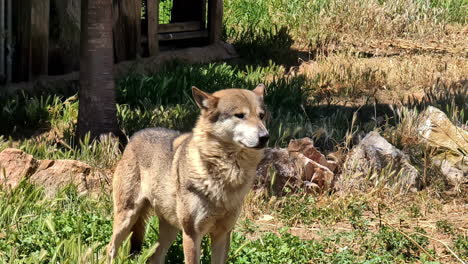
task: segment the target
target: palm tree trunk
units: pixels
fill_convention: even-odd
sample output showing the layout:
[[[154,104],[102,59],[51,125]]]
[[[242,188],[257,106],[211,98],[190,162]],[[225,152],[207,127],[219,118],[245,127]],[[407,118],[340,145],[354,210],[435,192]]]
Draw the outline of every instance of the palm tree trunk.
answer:
[[[80,75],[79,110],[77,132],[77,138],[83,138],[89,132],[92,140],[103,134],[111,133],[118,134],[118,128],[116,114],[116,109],[115,86],[113,74],[113,64],[112,13],[112,0],[82,0],[81,9],[81,37],[80,60]]]

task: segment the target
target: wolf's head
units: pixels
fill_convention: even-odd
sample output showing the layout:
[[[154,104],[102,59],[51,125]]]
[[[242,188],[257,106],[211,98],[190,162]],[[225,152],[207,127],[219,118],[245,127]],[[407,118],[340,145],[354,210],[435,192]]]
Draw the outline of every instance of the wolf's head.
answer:
[[[254,90],[234,89],[229,89],[221,90],[212,94],[206,93],[195,87],[192,87],[192,91],[195,101],[201,110],[201,116],[198,124],[198,128],[226,143],[231,143],[237,145],[242,148],[257,149],[261,149],[265,147],[269,138],[269,134],[265,126],[264,120],[266,111],[263,100],[265,89],[264,84],[259,84]]]

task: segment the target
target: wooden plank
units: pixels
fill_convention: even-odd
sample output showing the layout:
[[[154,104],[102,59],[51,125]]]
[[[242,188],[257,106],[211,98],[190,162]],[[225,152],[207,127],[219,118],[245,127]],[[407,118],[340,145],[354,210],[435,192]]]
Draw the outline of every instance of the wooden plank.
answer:
[[[209,34],[209,40],[210,44],[216,43],[217,42],[221,40],[222,32],[223,10],[223,1],[221,0],[209,0]]]
[[[202,10],[201,11],[202,14],[201,19],[201,23],[202,29],[207,29],[207,7],[208,3],[207,0],[202,0],[201,2],[202,6]]]
[[[13,30],[13,35],[15,36],[16,42],[17,47],[14,52],[13,63],[13,71],[12,75],[13,82],[29,81],[31,77],[31,5],[32,7],[31,0],[13,0],[13,24],[15,27]]]
[[[6,79],[5,62],[5,41],[6,37],[5,28],[5,0],[0,0],[0,83],[4,83],[2,79]]]
[[[50,0],[36,0],[32,1],[31,12],[31,41],[34,45],[31,45],[31,70],[33,78],[37,77],[41,75],[48,75],[48,57],[49,27],[49,20],[50,4]]]
[[[134,60],[140,54],[141,26],[141,1],[114,0],[113,5],[113,13],[114,25],[113,30],[114,40],[115,58],[116,62],[127,60]]]
[[[13,28],[12,21],[13,13],[12,0],[7,0],[6,4],[7,24],[6,43],[7,49],[8,55],[7,53],[6,64],[6,82],[9,83],[12,81],[12,62],[13,64],[12,45],[13,41],[12,40],[12,34]]]
[[[148,24],[148,47],[150,56],[156,56],[159,52],[158,28],[159,24],[159,0],[147,0],[147,4]]]
[[[182,22],[166,24],[159,24],[159,33],[163,33],[191,31],[195,31],[200,30],[202,29],[201,22],[199,21],[190,21],[186,22]]]
[[[208,37],[208,31],[206,30],[201,30],[199,31],[182,32],[174,33],[165,33],[159,34],[159,39],[160,41],[177,40],[186,39],[199,38]]]
[[[135,38],[136,44],[136,56],[141,58],[142,54],[141,39],[142,35],[141,28],[141,17],[142,5],[142,1],[140,0],[136,1],[132,1],[135,2],[135,11],[134,9],[136,20],[137,20],[136,29],[136,40]]]

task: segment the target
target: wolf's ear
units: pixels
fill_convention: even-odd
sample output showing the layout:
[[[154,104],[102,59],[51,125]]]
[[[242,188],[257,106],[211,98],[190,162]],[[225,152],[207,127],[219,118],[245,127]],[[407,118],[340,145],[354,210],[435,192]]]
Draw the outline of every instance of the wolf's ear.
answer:
[[[266,88],[264,84],[261,83],[256,86],[256,87],[253,91],[255,94],[263,98],[265,91]]]
[[[213,96],[212,95],[201,90],[194,86],[192,86],[192,94],[194,99],[196,103],[200,109],[208,109],[216,107],[218,102],[218,98]]]

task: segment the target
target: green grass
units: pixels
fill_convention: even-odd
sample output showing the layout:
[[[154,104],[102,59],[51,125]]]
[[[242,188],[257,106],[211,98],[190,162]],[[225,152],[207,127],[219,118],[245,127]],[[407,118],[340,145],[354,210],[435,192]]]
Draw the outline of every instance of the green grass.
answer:
[[[76,188],[69,186],[60,191],[53,197],[46,197],[43,190],[23,181],[16,189],[0,189],[0,262],[5,263],[105,263],[105,248],[112,231],[112,205],[110,197],[105,193],[96,198],[78,194]],[[412,233],[412,241],[393,229],[383,227],[375,232],[361,232],[362,227],[345,232],[331,234],[319,233],[319,239],[305,240],[290,234],[287,229],[282,229],[277,233],[261,232],[254,226],[247,230],[240,225],[232,235],[232,245],[229,257],[229,263],[353,263],[361,262],[368,263],[400,263],[416,261],[427,263],[428,257],[414,243],[424,247],[428,245],[427,238]],[[157,220],[153,217],[149,222],[142,254],[135,257],[128,256],[129,245],[127,241],[118,257],[117,263],[143,263],[153,249],[158,233]],[[168,254],[168,263],[180,263],[183,258],[180,235]],[[344,209],[345,214],[357,221],[365,222],[362,212],[366,208],[359,206],[357,210],[353,203]],[[202,263],[208,263],[210,258],[208,239],[203,241]],[[466,238],[459,237],[455,244],[461,250],[466,250]],[[324,213],[319,213],[308,218],[319,219]],[[294,201],[285,201],[284,207],[293,205]],[[256,239],[246,238],[253,233],[257,233]],[[424,233],[424,229],[416,231]]]
[[[266,83],[268,87],[265,99],[268,106],[276,106],[270,108],[271,123],[279,126],[276,133],[272,133],[272,141],[276,145],[284,145],[293,135],[297,137],[298,133],[292,133],[287,137],[284,131],[289,129],[278,123],[283,114],[295,113],[290,126],[296,127],[307,119],[307,115],[303,109],[309,109],[309,99],[312,95],[316,85],[301,76],[293,78],[282,78],[283,69],[275,64],[254,67],[250,66],[245,67],[229,65],[225,63],[212,64],[191,66],[174,64],[166,67],[159,72],[152,75],[139,75],[133,74],[117,81],[118,92],[117,97],[118,104],[117,109],[118,120],[121,128],[128,136],[141,129],[148,127],[162,126],[184,131],[189,131],[193,126],[198,114],[198,110],[191,96],[191,85],[196,86],[206,91],[211,92],[228,87],[235,87],[252,89],[260,82]],[[5,121],[0,129],[0,133],[15,140],[25,138],[21,144],[23,149],[41,158],[76,158],[81,159],[82,154],[76,153],[80,144],[73,139],[78,111],[78,102],[75,95],[68,98],[57,95],[46,95],[34,96],[23,94],[0,99],[3,106],[0,110],[0,118]],[[30,138],[42,132],[55,131],[56,136],[63,139],[65,144],[54,144],[49,140]]]
[[[405,152],[419,171],[424,171],[431,197],[440,197],[447,188],[437,167],[430,165],[430,150],[414,140],[414,123],[419,113],[430,105],[437,107],[446,113],[455,125],[468,125],[468,90],[461,80],[437,81],[423,87],[431,90],[421,102],[412,101],[400,107],[381,105],[374,101],[372,92],[381,88],[404,89],[419,86],[409,81],[408,87],[391,87],[384,68],[370,64],[353,68],[362,59],[352,53],[329,51],[329,47],[344,41],[407,39],[442,38],[452,26],[466,26],[468,14],[466,0],[370,0],[358,1],[316,0],[312,1],[292,0],[225,0],[224,38],[234,44],[241,58],[233,61],[197,65],[171,64],[152,74],[130,74],[116,81],[117,89],[117,115],[120,128],[128,136],[143,128],[160,126],[186,131],[193,127],[199,112],[191,96],[191,85],[210,92],[229,87],[252,89],[259,83],[267,84],[266,104],[269,111],[267,122],[271,137],[270,147],[285,147],[291,138],[312,137],[315,146],[325,153],[338,150],[349,150],[367,131],[378,130],[390,142]],[[229,263],[443,263],[448,258],[440,258],[433,252],[425,230],[417,226],[404,227],[404,220],[416,221],[434,209],[426,197],[403,203],[403,209],[394,209],[394,193],[385,194],[391,201],[381,202],[380,191],[372,194],[358,193],[343,197],[337,194],[326,194],[316,197],[299,190],[286,189],[284,197],[265,195],[247,204],[255,217],[242,216],[233,234]],[[0,263],[104,263],[105,246],[111,238],[112,204],[107,191],[98,197],[79,195],[75,187],[66,187],[53,197],[47,197],[41,188],[22,182],[18,188],[0,190]],[[19,148],[39,159],[71,159],[82,160],[96,167],[108,169],[114,166],[121,154],[117,143],[111,140],[74,142],[79,103],[76,94],[52,94],[48,92],[0,97],[0,151],[8,147]],[[468,239],[449,219],[437,219],[433,229],[450,239],[449,245],[460,258],[468,259]],[[127,241],[116,263],[144,263],[153,249],[158,236],[157,218],[150,218],[142,255],[128,256],[129,246]],[[299,53],[296,48],[306,51],[301,58],[315,59],[320,70],[315,75],[289,74],[291,66],[297,66]],[[180,235],[168,255],[168,263],[181,263],[183,256]],[[282,228],[266,228],[253,220],[265,213],[271,214]],[[160,23],[169,22],[172,0],[160,2]],[[204,239],[201,263],[208,263],[210,258],[209,239]],[[399,218],[400,224],[391,226],[377,220],[382,216]],[[379,177],[395,175],[394,171],[383,170]],[[404,74],[403,69],[398,78],[409,79],[413,73]],[[342,223],[349,224],[345,231],[337,231]],[[443,61],[434,65],[447,68],[447,63]],[[354,100],[359,102],[357,107],[347,103]],[[303,235],[291,235],[299,230]]]

